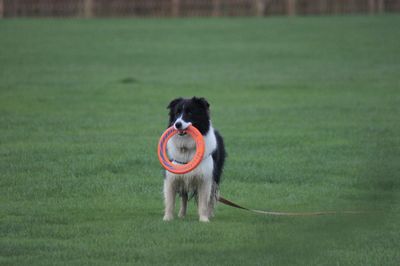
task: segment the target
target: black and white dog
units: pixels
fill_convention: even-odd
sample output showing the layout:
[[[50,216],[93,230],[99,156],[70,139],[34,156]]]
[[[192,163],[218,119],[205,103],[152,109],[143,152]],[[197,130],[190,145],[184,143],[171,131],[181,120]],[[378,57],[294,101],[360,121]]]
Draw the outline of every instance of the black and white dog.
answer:
[[[182,202],[178,217],[184,217],[186,213],[188,199],[191,194],[197,197],[199,220],[203,222],[208,222],[210,217],[212,217],[215,203],[218,197],[218,190],[221,176],[226,155],[223,140],[219,133],[213,127],[210,120],[209,103],[203,98],[194,97],[190,99],[177,98],[171,101],[168,106],[170,112],[169,127],[173,126],[182,133],[174,135],[167,144],[167,152],[170,159],[176,164],[184,164],[191,161],[196,151],[196,146],[194,140],[183,131],[191,124],[198,129],[204,137],[205,145],[205,151],[203,159],[199,166],[190,172],[182,175],[174,174],[168,171],[165,172],[164,187],[165,214],[163,220],[168,221],[173,220],[176,194],[180,194]]]

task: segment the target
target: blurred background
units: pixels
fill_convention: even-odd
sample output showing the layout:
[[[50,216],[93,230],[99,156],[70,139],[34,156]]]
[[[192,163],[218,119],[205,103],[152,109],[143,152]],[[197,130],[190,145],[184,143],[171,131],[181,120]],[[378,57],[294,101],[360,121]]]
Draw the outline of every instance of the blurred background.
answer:
[[[262,16],[283,15],[340,14],[398,12],[400,11],[400,0],[0,0],[0,17],[18,17],[22,16],[49,17],[111,17],[128,16],[151,17],[176,17],[199,16]]]
[[[182,265],[316,265],[400,265],[400,26],[400,0],[89,0],[0,0],[0,47],[0,265]],[[176,97],[196,96],[205,97],[210,102],[213,124],[223,135],[229,157],[225,166],[221,195],[246,207],[265,210],[298,212],[319,211],[366,210],[363,215],[335,215],[312,217],[276,217],[256,215],[221,205],[217,205],[216,216],[210,224],[199,224],[195,202],[190,201],[187,218],[166,224],[163,220],[163,171],[157,159],[157,143],[168,122],[167,104]]]

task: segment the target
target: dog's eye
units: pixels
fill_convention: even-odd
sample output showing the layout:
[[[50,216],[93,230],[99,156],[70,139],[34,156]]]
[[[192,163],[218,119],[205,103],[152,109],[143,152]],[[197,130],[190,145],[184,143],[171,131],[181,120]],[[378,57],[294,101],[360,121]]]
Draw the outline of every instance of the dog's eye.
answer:
[[[193,114],[192,113],[192,109],[190,108],[185,108],[185,113],[189,115]]]

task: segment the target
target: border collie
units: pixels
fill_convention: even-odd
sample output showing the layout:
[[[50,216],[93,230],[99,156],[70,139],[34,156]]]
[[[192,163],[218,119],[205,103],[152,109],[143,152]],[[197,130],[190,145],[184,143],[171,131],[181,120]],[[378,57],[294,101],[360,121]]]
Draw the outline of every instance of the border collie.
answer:
[[[208,222],[213,215],[214,205],[218,198],[218,192],[220,180],[226,155],[222,137],[213,127],[210,120],[209,103],[203,98],[194,97],[190,99],[177,98],[171,101],[168,106],[169,112],[169,127],[172,125],[181,132],[173,136],[167,144],[167,154],[174,164],[184,164],[191,161],[196,151],[196,146],[194,140],[184,132],[189,125],[196,127],[204,137],[205,145],[205,152],[202,160],[198,167],[190,172],[180,175],[165,171],[164,187],[163,191],[164,193],[165,211],[163,221],[171,221],[174,217],[174,211],[176,194],[179,194],[181,198],[181,205],[179,213],[179,217],[183,217],[186,215],[187,203],[190,196],[194,196],[197,201],[199,220],[203,222]]]

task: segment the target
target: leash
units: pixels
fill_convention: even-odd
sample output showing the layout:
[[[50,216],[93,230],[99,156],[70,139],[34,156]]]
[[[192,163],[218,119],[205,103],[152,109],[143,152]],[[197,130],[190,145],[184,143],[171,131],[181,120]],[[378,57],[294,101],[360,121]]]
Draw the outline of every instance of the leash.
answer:
[[[359,211],[328,211],[306,212],[288,212],[266,211],[247,208],[239,205],[220,196],[219,195],[218,200],[218,201],[228,206],[248,211],[255,213],[270,215],[277,216],[317,216],[322,215],[343,214],[358,214],[363,213],[365,212]]]
[[[166,150],[167,143],[170,138],[176,134],[179,134],[179,131],[172,126],[167,129],[160,138],[158,146],[158,157],[160,162],[164,168],[170,172],[177,174],[184,174],[191,171],[199,165],[204,158],[203,158],[205,146],[203,138],[201,134],[194,126],[190,125],[185,131],[185,132],[190,134],[196,143],[196,153],[193,160],[186,163],[175,160],[174,161],[170,161],[167,155]],[[364,212],[358,211],[328,211],[306,212],[287,212],[267,211],[247,208],[239,205],[220,196],[219,195],[218,201],[226,205],[255,213],[278,216],[315,216],[319,215],[340,214],[358,214]],[[173,162],[178,163],[173,165]]]

